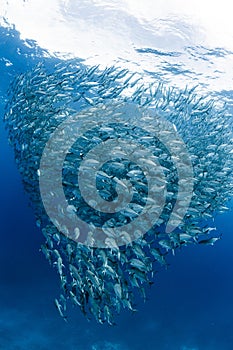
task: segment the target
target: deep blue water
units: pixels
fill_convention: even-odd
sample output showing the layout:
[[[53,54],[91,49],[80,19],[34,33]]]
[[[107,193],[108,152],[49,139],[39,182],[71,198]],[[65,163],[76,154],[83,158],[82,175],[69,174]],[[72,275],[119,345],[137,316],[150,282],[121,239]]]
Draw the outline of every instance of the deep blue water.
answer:
[[[0,65],[1,79],[0,83],[1,143],[1,164],[0,179],[1,207],[0,284],[0,349],[7,350],[43,349],[74,350],[137,350],[144,349],[173,350],[233,350],[233,279],[232,250],[233,245],[232,228],[233,212],[217,217],[216,222],[219,232],[223,233],[222,239],[213,247],[205,246],[191,246],[176,252],[175,256],[170,256],[168,269],[161,269],[155,278],[155,282],[148,292],[148,299],[145,303],[139,300],[137,313],[124,312],[118,317],[116,326],[98,325],[94,321],[88,322],[78,309],[71,310],[70,320],[67,324],[60,318],[53,304],[54,296],[59,294],[59,283],[57,274],[49,265],[39,250],[43,239],[41,232],[36,226],[32,210],[29,206],[27,196],[24,192],[20,177],[14,161],[13,151],[8,144],[7,137],[2,121],[4,105],[6,101],[6,91],[10,81],[16,75],[32,67],[42,59],[52,66],[57,60],[53,58],[41,58],[39,47],[27,48],[19,38],[19,34],[14,28],[10,31],[0,27]],[[2,58],[8,59],[14,64],[7,67]]]

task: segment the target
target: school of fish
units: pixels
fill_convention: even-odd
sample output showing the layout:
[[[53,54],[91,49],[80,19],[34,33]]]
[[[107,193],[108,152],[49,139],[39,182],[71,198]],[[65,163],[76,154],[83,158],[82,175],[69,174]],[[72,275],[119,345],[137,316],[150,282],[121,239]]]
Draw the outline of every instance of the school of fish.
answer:
[[[191,244],[200,244],[213,245],[221,236],[214,234],[213,216],[228,210],[228,203],[233,193],[233,183],[232,179],[233,157],[232,116],[222,109],[217,108],[213,101],[197,94],[195,88],[180,91],[174,88],[165,88],[162,83],[146,84],[140,76],[125,69],[110,67],[101,70],[98,66],[86,67],[75,59],[57,64],[52,70],[41,63],[32,70],[17,77],[11,84],[4,119],[9,135],[9,142],[14,148],[16,164],[22,177],[24,188],[28,194],[35,213],[37,225],[41,227],[45,239],[41,249],[49,263],[57,270],[61,284],[61,295],[55,299],[55,305],[61,317],[67,320],[68,305],[78,306],[87,318],[94,317],[98,323],[114,324],[115,315],[123,308],[136,311],[135,299],[139,293],[145,301],[147,286],[152,284],[155,272],[160,265],[166,266],[167,262],[166,256],[170,251],[174,254],[176,249]],[[124,188],[124,179],[130,180],[134,191],[131,209],[113,217],[108,213],[100,213],[84,203],[81,197],[77,182],[77,169],[86,153],[95,145],[114,137],[119,138],[124,136],[135,137],[157,157],[164,171],[167,193],[164,207],[158,221],[144,235],[132,240],[126,230],[123,237],[124,243],[119,246],[111,228],[133,220],[141,213],[146,201],[153,203],[154,199],[148,197],[147,179],[138,165],[129,161],[119,152],[113,161],[106,164],[99,173],[95,184],[104,200],[113,201],[116,196],[116,184]],[[40,169],[40,162],[45,145],[56,128],[69,117],[93,113],[94,120],[96,111],[104,114],[106,109],[111,110],[112,117],[108,124],[98,130],[98,126],[84,135],[73,144],[63,164],[62,181],[64,192],[69,203],[67,210],[70,215],[74,212],[94,227],[101,227],[108,222],[107,238],[108,248],[95,247],[92,241],[95,237],[89,236],[90,244],[83,244],[71,239],[59,231],[49,218],[43,206],[39,187]],[[167,233],[165,228],[175,204],[178,191],[178,174],[171,156],[166,148],[150,132],[147,122],[148,113],[152,115],[155,124],[157,115],[173,124],[186,146],[193,167],[193,190],[189,208],[182,219],[177,212],[177,220],[183,219],[172,232]],[[135,105],[144,112],[145,129],[137,131],[126,118],[124,125],[114,125],[115,115],[115,104],[128,103]],[[166,134],[172,150],[178,146],[167,130]],[[78,237],[82,235],[81,228],[77,227],[74,233]],[[180,196],[186,197],[185,190]],[[60,215],[68,215],[61,210]]]

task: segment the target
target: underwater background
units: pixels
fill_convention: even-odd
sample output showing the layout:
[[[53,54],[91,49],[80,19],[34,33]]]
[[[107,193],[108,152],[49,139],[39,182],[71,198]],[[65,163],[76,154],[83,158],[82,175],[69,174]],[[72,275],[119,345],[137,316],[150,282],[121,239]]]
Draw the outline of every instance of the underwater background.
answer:
[[[67,324],[59,316],[54,305],[54,296],[59,294],[58,276],[48,263],[40,250],[43,239],[41,231],[37,226],[14,161],[13,149],[8,144],[8,136],[3,124],[4,107],[7,101],[7,88],[14,77],[29,70],[42,60],[51,70],[58,61],[76,57],[85,65],[99,64],[103,66],[114,65],[142,73],[146,82],[161,81],[166,85],[181,88],[198,86],[198,93],[207,95],[220,104],[225,102],[228,112],[232,114],[233,82],[233,30],[227,1],[216,4],[196,2],[168,1],[165,6],[161,1],[126,1],[41,1],[0,1],[0,70],[1,152],[0,191],[1,195],[0,296],[0,349],[10,349],[125,350],[153,349],[164,350],[200,350],[233,349],[233,318],[232,211],[216,217],[214,223],[222,237],[214,246],[191,245],[178,250],[168,258],[169,266],[160,270],[156,275],[153,286],[147,290],[147,301],[137,300],[137,313],[124,311],[117,317],[115,326],[99,325],[94,321],[88,321],[77,308],[72,309]]]

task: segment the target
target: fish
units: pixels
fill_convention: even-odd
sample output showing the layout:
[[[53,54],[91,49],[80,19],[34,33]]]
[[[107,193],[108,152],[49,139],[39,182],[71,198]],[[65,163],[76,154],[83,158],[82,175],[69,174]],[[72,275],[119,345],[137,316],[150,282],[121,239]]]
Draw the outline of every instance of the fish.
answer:
[[[19,75],[10,85],[4,119],[9,141],[14,150],[15,158],[24,186],[34,210],[36,222],[42,231],[44,241],[41,247],[41,251],[52,267],[57,270],[62,293],[54,302],[59,314],[66,322],[69,314],[69,300],[88,319],[92,318],[100,324],[107,323],[113,326],[117,315],[124,309],[136,312],[135,296],[140,295],[146,302],[147,289],[153,284],[153,277],[160,267],[167,267],[167,256],[190,244],[212,246],[220,239],[217,229],[209,226],[209,219],[213,219],[216,213],[225,213],[229,207],[228,203],[233,194],[233,155],[232,117],[207,97],[199,95],[196,86],[182,90],[165,85],[162,81],[148,84],[142,75],[121,67],[112,66],[101,69],[99,65],[87,66],[74,59],[58,63],[52,70],[41,62],[30,71]],[[57,177],[48,179],[49,196],[53,203],[53,218],[48,217],[41,195],[39,183],[44,174],[40,164],[47,142],[63,122],[86,120],[86,132],[74,142],[67,152],[62,169],[62,187],[69,204],[62,206],[53,184]],[[125,207],[113,213],[101,212],[97,206],[97,199],[91,198],[97,209],[91,208],[82,197],[77,174],[84,159],[86,164],[82,169],[82,176],[88,176],[91,169],[96,168],[96,183],[88,184],[91,195],[95,190],[108,207],[119,200],[119,194],[127,190],[130,182],[132,197]],[[179,151],[184,142],[192,167],[193,190],[189,205],[184,214],[183,209],[186,205],[188,180],[179,178],[180,174],[186,174],[189,164],[184,152]],[[90,226],[87,231],[83,225],[73,227],[69,237],[70,224],[62,221],[66,215],[71,219],[77,216]],[[91,149],[105,142],[104,156],[85,158]],[[62,141],[51,152],[51,162],[55,161],[65,146]],[[105,234],[105,247],[95,246],[100,227]],[[152,220],[161,208],[160,192],[165,192],[165,205],[155,224]],[[179,225],[171,232],[167,234],[165,227],[173,213],[172,223]],[[150,209],[146,218],[151,228],[145,231],[144,223],[140,215],[145,215],[145,208]],[[129,145],[126,150],[120,143],[121,138],[128,141]],[[173,212],[178,194],[181,202],[177,210]],[[119,140],[112,150],[107,143],[113,140]],[[132,234],[127,225],[137,220]],[[170,122],[171,128],[165,130],[163,121]],[[154,180],[152,184],[147,180],[150,171]],[[72,139],[74,131],[73,126],[68,130]],[[138,119],[143,127],[133,125]],[[110,156],[110,162],[103,161],[106,155]],[[168,143],[171,151],[165,146],[161,140]],[[181,158],[180,167],[180,173],[176,167]],[[173,138],[174,132],[179,134],[179,138]],[[129,155],[135,158],[133,162],[129,159]],[[85,237],[87,245],[81,242]],[[160,176],[159,166],[164,178]]]
[[[141,271],[145,272],[150,270],[150,266],[148,266],[142,261],[138,259],[134,258],[130,261],[131,266],[135,267],[136,268]]]
[[[217,241],[222,238],[221,237],[221,236],[217,237],[212,237],[208,239],[204,239],[199,241],[198,243],[204,245],[209,245],[213,246],[216,242]]]
[[[67,317],[64,315],[62,310],[62,306],[59,302],[57,298],[55,298],[54,302],[57,309],[60,315],[64,320],[66,323],[67,321]]]

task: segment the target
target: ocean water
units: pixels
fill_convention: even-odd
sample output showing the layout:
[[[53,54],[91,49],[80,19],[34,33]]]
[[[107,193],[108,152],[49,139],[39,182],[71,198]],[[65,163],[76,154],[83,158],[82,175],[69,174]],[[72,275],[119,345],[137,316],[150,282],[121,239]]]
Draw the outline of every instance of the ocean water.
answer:
[[[115,326],[99,325],[93,320],[89,321],[75,308],[70,310],[69,320],[66,324],[59,316],[53,302],[55,296],[60,293],[58,276],[55,270],[49,266],[40,249],[43,239],[42,233],[36,225],[34,215],[23,187],[14,159],[13,150],[8,143],[8,137],[3,124],[4,107],[7,101],[7,89],[14,77],[29,70],[42,61],[51,69],[60,61],[75,57],[81,60],[84,65],[100,64],[103,68],[112,64],[141,73],[146,81],[154,83],[161,81],[166,85],[180,88],[197,86],[198,93],[207,95],[221,105],[225,101],[228,112],[232,113],[233,48],[229,12],[225,2],[209,7],[198,2],[191,1],[188,6],[177,0],[164,6],[161,1],[155,6],[152,1],[52,1],[48,4],[41,0],[36,5],[29,1],[2,1],[0,9],[0,100],[1,152],[0,191],[1,195],[0,296],[0,349],[15,350],[33,349],[100,350],[220,350],[233,350],[233,278],[232,255],[233,239],[232,235],[233,217],[232,211],[215,217],[215,224],[222,237],[214,246],[192,245],[176,251],[174,256],[170,255],[168,269],[161,268],[155,278],[153,286],[148,290],[146,303],[138,299],[136,314],[124,311],[117,317]],[[197,4],[204,7],[200,12]]]

